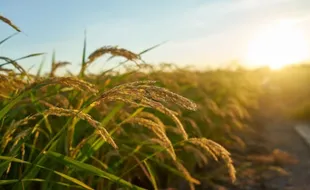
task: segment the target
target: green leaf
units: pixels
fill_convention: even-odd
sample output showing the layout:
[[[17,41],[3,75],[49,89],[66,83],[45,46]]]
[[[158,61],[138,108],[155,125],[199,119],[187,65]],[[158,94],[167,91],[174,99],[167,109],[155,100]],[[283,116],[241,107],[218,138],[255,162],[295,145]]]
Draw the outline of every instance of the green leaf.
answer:
[[[38,70],[36,76],[37,78],[40,77],[42,71],[43,65],[44,67],[45,56],[43,56],[43,57]]]
[[[82,65],[85,65],[86,63],[86,52],[87,40],[86,29],[84,32],[84,39],[83,48],[82,61]]]
[[[137,154],[139,154],[145,158],[141,160],[143,162],[149,160],[151,160],[160,166],[167,169],[168,170],[172,173],[185,179],[188,180],[184,174],[176,169],[172,167],[171,166],[161,162],[154,158],[157,153],[160,152],[164,151],[167,148],[160,148],[155,152],[153,153],[148,155],[138,151]],[[122,176],[123,176],[131,171],[139,165],[137,164],[136,164],[133,166],[121,175]],[[123,148],[128,150],[132,150],[132,148],[128,146],[123,144],[122,147]],[[181,143],[182,141],[175,143],[174,146]],[[197,180],[193,178],[193,181]]]
[[[32,54],[31,54],[21,57],[17,59],[8,61],[0,65],[0,67],[10,64],[13,62],[14,62],[25,59],[38,56],[46,54],[44,53],[34,53]]]
[[[2,44],[16,35],[20,33],[18,32],[15,33],[7,37],[1,41],[0,42],[0,46]]]
[[[63,173],[50,169],[40,165],[33,164],[31,163],[17,158],[4,156],[0,156],[0,160],[10,161],[24,164],[35,165],[33,166],[38,167],[52,172],[72,182],[85,188],[86,189],[92,190],[94,189],[90,187],[81,181],[72,177],[69,176]],[[25,179],[21,179],[21,181],[26,181],[30,179],[28,178],[23,178]]]
[[[53,50],[52,57],[52,67],[56,62],[56,54],[55,50]]]
[[[77,179],[69,176],[60,172],[56,171],[54,171],[54,173],[68,180],[81,186],[84,187],[84,188],[89,190],[93,190],[94,189],[90,187],[84,183]]]
[[[80,77],[84,77],[84,74],[87,62],[86,61],[86,54],[87,40],[86,29],[84,32],[84,40],[83,45],[82,60],[81,69],[79,75]]]
[[[74,168],[79,170],[83,170],[85,172],[91,173],[100,177],[102,177],[111,181],[116,182],[124,186],[140,190],[145,189],[132,184],[114,175],[99,169],[94,166],[80,162],[71,158],[55,152],[49,151],[46,152],[44,152],[45,155],[53,159],[58,162],[63,164],[69,167]]]
[[[0,65],[0,67],[1,67],[7,64],[11,64],[22,73],[25,74],[26,74],[26,73],[25,69],[16,62],[16,61],[4,56],[0,56],[0,59],[6,61],[6,63]]]
[[[0,185],[5,185],[14,183],[18,183],[27,181],[40,182],[44,183],[47,182],[45,179],[41,179],[35,178],[33,179],[24,179],[22,180],[16,179],[0,180]],[[49,183],[53,183],[67,187],[72,187],[76,188],[85,189],[85,188],[78,186],[74,186],[67,183],[60,182],[48,181]]]
[[[164,42],[157,44],[145,50],[144,50],[137,55],[140,55],[144,54],[162,45],[168,41],[164,41]]]
[[[124,103],[120,103],[116,106],[115,106],[113,110],[101,121],[101,125],[104,126],[106,126],[111,119],[113,119],[113,118],[116,114],[116,113],[122,109],[124,105]]]
[[[24,96],[25,96],[27,92],[25,92],[16,97],[8,103],[5,107],[0,110],[0,119],[1,119],[12,109],[14,105],[18,103],[23,97]]]
[[[42,154],[43,152],[44,151],[53,149],[58,143],[61,136],[65,134],[66,133],[64,133],[67,128],[67,127],[72,120],[70,117],[67,121],[67,122],[58,132],[45,146],[41,152],[35,159],[32,163],[34,165],[42,165],[46,162],[47,158],[47,157]],[[21,179],[24,179],[35,178],[40,170],[40,168],[38,167],[30,167],[26,169],[26,170],[22,175]],[[15,186],[13,189],[19,190],[22,187],[18,186]],[[26,182],[24,185],[25,189],[28,185]]]
[[[28,181],[35,182],[39,182],[46,183],[44,182],[54,183],[62,186],[75,188],[86,189],[80,186],[72,185],[66,183],[60,182],[48,181],[44,179],[35,178],[33,179],[25,179],[21,180],[17,179],[4,180],[0,180],[0,185],[3,185],[16,183]]]
[[[152,168],[150,164],[148,164],[148,163],[146,160],[142,162],[145,164],[145,165],[150,175],[152,185],[153,185],[154,190],[158,190],[158,186],[157,185],[155,175],[156,177],[156,175]]]
[[[100,138],[96,140],[95,141],[96,137],[95,135],[93,138],[89,139],[88,143],[89,142],[91,142],[92,146],[86,150],[85,151],[85,147],[80,151],[77,157],[77,160],[79,160],[82,162],[84,162],[95,152],[106,142],[101,139],[103,138]],[[123,108],[124,104],[125,103],[119,103],[118,105],[114,107],[112,111],[101,121],[101,124],[103,127],[107,125],[110,120]]]

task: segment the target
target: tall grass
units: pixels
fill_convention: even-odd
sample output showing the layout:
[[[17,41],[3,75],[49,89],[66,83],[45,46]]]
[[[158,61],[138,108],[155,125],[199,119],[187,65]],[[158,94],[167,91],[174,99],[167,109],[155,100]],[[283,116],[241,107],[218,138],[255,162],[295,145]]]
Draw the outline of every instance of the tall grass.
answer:
[[[251,129],[251,111],[258,109],[258,101],[262,91],[259,81],[261,75],[258,71],[230,70],[205,71],[201,72],[178,68],[171,64],[162,64],[158,69],[142,60],[141,56],[159,45],[137,53],[115,46],[103,46],[86,57],[86,36],[85,38],[80,73],[76,76],[57,76],[57,70],[71,63],[53,59],[51,71],[45,75],[33,76],[26,72],[17,60],[2,57],[5,62],[0,65],[0,147],[0,185],[5,189],[155,189],[174,188],[197,189],[205,187],[217,188],[221,185],[233,186],[239,184],[236,171],[242,172],[249,167],[243,159],[247,153],[246,141]],[[123,66],[130,60],[138,65],[127,68],[123,74],[109,70],[96,75],[86,73],[87,67],[98,58],[110,53],[109,60],[116,56],[120,56],[126,60],[115,67]],[[4,17],[0,19],[16,29],[15,25]],[[18,71],[5,68],[8,64],[12,64]],[[21,58],[28,58],[42,54],[32,54]]]

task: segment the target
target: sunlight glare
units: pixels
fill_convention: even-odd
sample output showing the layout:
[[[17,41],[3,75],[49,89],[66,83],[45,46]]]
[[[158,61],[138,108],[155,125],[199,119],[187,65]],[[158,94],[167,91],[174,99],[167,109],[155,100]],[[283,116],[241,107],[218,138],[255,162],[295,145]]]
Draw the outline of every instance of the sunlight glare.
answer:
[[[246,65],[257,66],[268,66],[272,69],[279,69],[285,66],[285,65],[292,64],[307,60],[309,57],[309,49],[304,36],[303,32],[292,22],[287,20],[287,21],[278,22],[277,24],[270,27],[268,27],[261,32],[251,41],[250,41],[245,59]]]

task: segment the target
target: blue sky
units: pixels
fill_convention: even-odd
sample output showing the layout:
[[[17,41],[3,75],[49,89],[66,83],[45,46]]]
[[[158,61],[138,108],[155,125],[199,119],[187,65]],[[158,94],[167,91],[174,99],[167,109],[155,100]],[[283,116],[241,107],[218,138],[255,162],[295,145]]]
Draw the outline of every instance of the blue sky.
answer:
[[[20,0],[9,0],[0,2],[0,13],[9,18],[24,31],[0,47],[0,54],[14,58],[36,52],[47,52],[45,70],[49,69],[52,52],[55,48],[57,60],[70,61],[74,64],[68,68],[75,72],[80,65],[84,30],[87,30],[88,53],[104,45],[118,45],[133,51],[138,52],[155,44],[168,40],[166,44],[144,55],[145,60],[152,63],[167,62],[172,62],[182,65],[194,65],[198,67],[218,66],[239,59],[243,56],[247,43],[254,33],[263,25],[279,19],[295,19],[300,20],[299,24],[310,43],[310,0],[159,0],[155,1],[137,0],[100,0],[77,0],[65,1],[61,0],[43,1],[28,0],[27,3]],[[0,22],[0,38],[4,38],[14,32],[11,28]],[[40,64],[42,58],[35,58],[21,62],[26,68]],[[94,70],[102,67],[100,63],[93,66]]]

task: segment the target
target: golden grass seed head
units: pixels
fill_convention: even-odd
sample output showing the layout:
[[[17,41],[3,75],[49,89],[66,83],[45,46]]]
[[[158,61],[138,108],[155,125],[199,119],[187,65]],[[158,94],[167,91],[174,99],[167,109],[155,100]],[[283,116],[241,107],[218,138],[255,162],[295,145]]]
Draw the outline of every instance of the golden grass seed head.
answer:
[[[173,162],[179,171],[182,172],[186,180],[190,183],[191,188],[192,190],[192,188],[195,189],[195,188],[192,187],[194,187],[194,183],[195,184],[199,185],[200,183],[200,181],[192,177],[189,172],[184,166],[184,165],[177,161],[176,161],[174,162]]]
[[[203,153],[201,150],[193,146],[187,145],[185,145],[184,148],[184,150],[190,152],[190,153],[194,153],[194,155],[197,159],[196,160],[201,162],[197,163],[201,166],[202,166],[208,163],[208,159],[206,155],[204,154]]]
[[[217,143],[211,140],[204,138],[191,138],[187,141],[189,142],[198,146],[199,146],[204,149],[209,153],[210,153],[215,160],[218,160],[218,158],[221,158],[224,162],[227,168],[228,168],[228,172],[231,180],[233,183],[236,179],[236,171],[234,165],[233,167],[233,162],[230,156],[230,153],[223,147]]]
[[[2,15],[0,15],[0,20],[7,24],[16,30],[16,31],[21,32],[21,31],[16,25],[12,23],[12,21]]]
[[[156,123],[164,129],[162,130],[165,130],[165,126],[163,122],[162,122],[160,118],[159,118],[154,114],[148,112],[142,111],[144,112],[141,112],[137,115],[140,117],[144,118],[149,119]]]
[[[7,77],[7,75],[0,74],[0,84],[4,83],[9,81]]]
[[[14,143],[13,144],[10,149],[10,152],[12,152],[17,145],[20,140],[30,135],[32,131],[32,128],[28,128],[28,129],[22,131],[18,134],[17,134],[13,140]],[[23,150],[22,148],[21,150],[24,155],[25,152],[24,148]]]
[[[176,155],[173,146],[171,142],[167,136],[165,132],[163,127],[156,123],[148,119],[141,118],[135,117],[136,118],[132,118],[126,122],[129,122],[134,124],[138,124],[147,128],[151,130],[161,141],[161,143],[160,144],[167,148],[168,153],[170,154],[173,160],[176,160]]]
[[[100,136],[116,149],[118,148],[114,141],[110,135],[107,131],[102,125],[101,127],[101,123],[95,120],[88,114],[82,112],[78,110],[68,109],[60,108],[56,107],[52,107],[47,110],[44,111],[44,113],[48,115],[63,116],[75,116],[79,118],[88,122],[91,126],[95,128]]]
[[[29,121],[34,119],[40,115],[54,115],[59,117],[64,116],[70,116],[77,117],[88,122],[91,126],[95,128],[95,129],[102,138],[110,144],[116,149],[118,148],[114,141],[110,135],[104,127],[99,122],[95,120],[89,115],[78,110],[59,108],[49,104],[48,106],[50,106],[49,109],[45,110],[41,113],[39,113],[26,117],[23,119],[19,121],[12,124],[9,128],[4,135],[4,136],[1,147],[2,147],[2,151],[4,149],[10,140],[12,140],[12,135],[15,131],[17,127],[18,126],[27,124]]]
[[[72,87],[83,92],[86,91],[95,94],[99,93],[98,92],[94,85],[82,80],[77,79],[79,78],[73,77],[50,77],[50,78],[38,80],[34,82],[25,88],[24,91],[28,91],[27,90],[40,88],[52,85],[56,85],[59,84],[65,86]]]
[[[139,55],[132,52],[126,49],[122,48],[118,48],[118,46],[104,46],[96,50],[88,56],[89,62],[89,63],[94,61],[100,57],[106,54],[110,54],[115,57],[116,56],[118,56],[126,58],[128,60],[132,61],[136,60],[140,60],[141,59]]]
[[[9,142],[13,140],[13,135],[17,129],[18,126],[29,124],[27,123],[31,120],[37,119],[35,118],[40,114],[33,114],[35,115],[28,116],[21,120],[14,122],[7,128],[2,138],[1,149],[4,150],[8,144]]]
[[[52,66],[50,74],[50,77],[54,77],[56,70],[60,68],[71,64],[70,62],[66,61],[58,61],[60,62],[53,63]]]
[[[175,103],[179,102],[179,104],[186,108],[193,109],[195,108],[195,104],[191,102],[185,98],[163,89],[164,88],[157,88],[149,87],[144,84],[152,84],[156,81],[142,81],[136,82],[128,83],[121,85],[115,87],[101,94],[95,102],[100,103],[98,102],[104,101],[119,100],[136,106],[141,105],[155,109],[169,116],[176,124],[181,131],[185,140],[188,136],[183,126],[179,120],[176,116],[176,113],[166,107],[160,102],[157,100],[167,101],[169,100]],[[159,95],[165,95],[166,99],[159,98]]]
[[[176,104],[189,110],[193,110],[194,112],[197,108],[197,105],[188,99],[184,97],[160,87],[154,86],[148,86],[144,85],[139,87],[146,90],[146,94],[153,99],[159,101],[167,102],[171,102]]]

